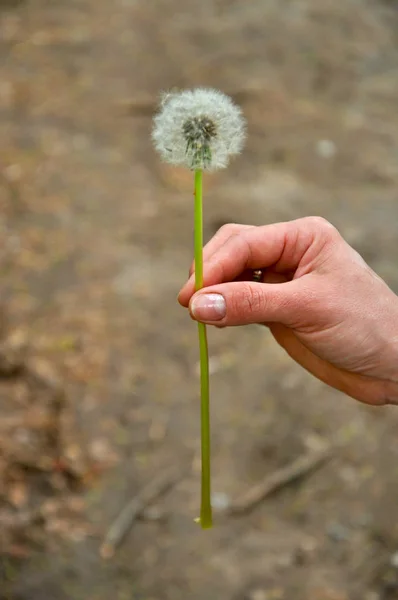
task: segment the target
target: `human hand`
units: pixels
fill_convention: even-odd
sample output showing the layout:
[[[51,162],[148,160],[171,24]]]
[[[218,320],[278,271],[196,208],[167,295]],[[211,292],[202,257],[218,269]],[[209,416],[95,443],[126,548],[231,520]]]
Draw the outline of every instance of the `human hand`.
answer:
[[[191,317],[196,320],[220,327],[258,323],[268,326],[277,342],[286,350],[291,357],[322,381],[363,402],[375,405],[398,403],[398,298],[380,277],[374,273],[355,250],[348,245],[332,225],[321,217],[309,217],[289,222],[258,227],[233,224],[223,226],[204,248],[204,288],[195,294],[193,268],[189,280],[180,291],[179,302],[190,310]],[[263,271],[262,282],[252,281],[253,269]]]

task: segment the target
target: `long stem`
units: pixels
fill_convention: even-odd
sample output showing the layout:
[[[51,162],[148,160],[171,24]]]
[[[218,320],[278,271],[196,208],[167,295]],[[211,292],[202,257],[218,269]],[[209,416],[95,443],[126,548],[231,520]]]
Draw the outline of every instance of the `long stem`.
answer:
[[[201,492],[201,501],[200,524],[203,529],[212,528],[211,487],[210,441],[209,363],[206,326],[202,323],[198,323],[200,358],[201,403],[201,453],[202,469]],[[202,190],[202,170],[195,170],[195,191],[194,244],[195,274],[195,287],[197,291],[203,287],[203,213]]]

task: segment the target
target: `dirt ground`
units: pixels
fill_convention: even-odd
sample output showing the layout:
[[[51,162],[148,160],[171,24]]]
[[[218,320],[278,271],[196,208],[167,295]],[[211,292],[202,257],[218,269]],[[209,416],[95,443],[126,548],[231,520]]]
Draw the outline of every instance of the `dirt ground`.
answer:
[[[205,233],[207,239],[225,222],[261,224],[318,213],[331,221],[398,293],[398,3],[394,0],[250,0],[168,0],[0,0],[0,303],[0,600],[389,600],[398,599],[398,410],[364,407],[321,384],[292,362],[261,327],[210,332],[213,457],[213,500],[218,512],[215,529],[203,532],[193,523],[199,507],[199,461],[198,351],[195,326],[175,299],[192,260],[192,175],[160,164],[150,143],[151,118],[161,89],[212,85],[232,95],[242,107],[249,124],[247,148],[231,168],[205,181]],[[330,460],[279,489],[242,514],[229,515],[221,511],[275,471],[330,443]],[[112,559],[103,560],[99,549],[112,523],[128,501],[172,468],[178,473],[173,486],[143,507]]]

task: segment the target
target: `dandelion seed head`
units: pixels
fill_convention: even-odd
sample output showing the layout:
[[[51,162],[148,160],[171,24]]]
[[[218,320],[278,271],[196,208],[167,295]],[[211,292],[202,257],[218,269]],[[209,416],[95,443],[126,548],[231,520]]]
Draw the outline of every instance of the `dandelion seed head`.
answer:
[[[210,171],[225,168],[228,164],[231,157],[241,152],[245,138],[245,122],[240,109],[229,97],[217,90],[205,88],[167,93],[162,95],[160,110],[154,119],[152,138],[156,149],[159,153],[163,160],[172,164],[187,167],[191,169],[202,169]]]

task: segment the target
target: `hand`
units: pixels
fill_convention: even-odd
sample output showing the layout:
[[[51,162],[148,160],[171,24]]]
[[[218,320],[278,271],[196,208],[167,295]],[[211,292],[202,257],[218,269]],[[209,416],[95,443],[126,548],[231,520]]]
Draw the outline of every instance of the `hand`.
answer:
[[[257,227],[233,224],[222,227],[204,249],[204,288],[195,294],[193,268],[189,279],[180,292],[179,303],[188,308],[193,319],[221,327],[257,323],[267,325],[278,343],[286,350],[291,357],[322,381],[363,402],[376,405],[398,402],[398,298],[380,277],[375,274],[355,250],[350,247],[331,224],[319,217],[311,217],[289,222]],[[263,270],[263,282],[252,281],[252,271],[258,269]]]

